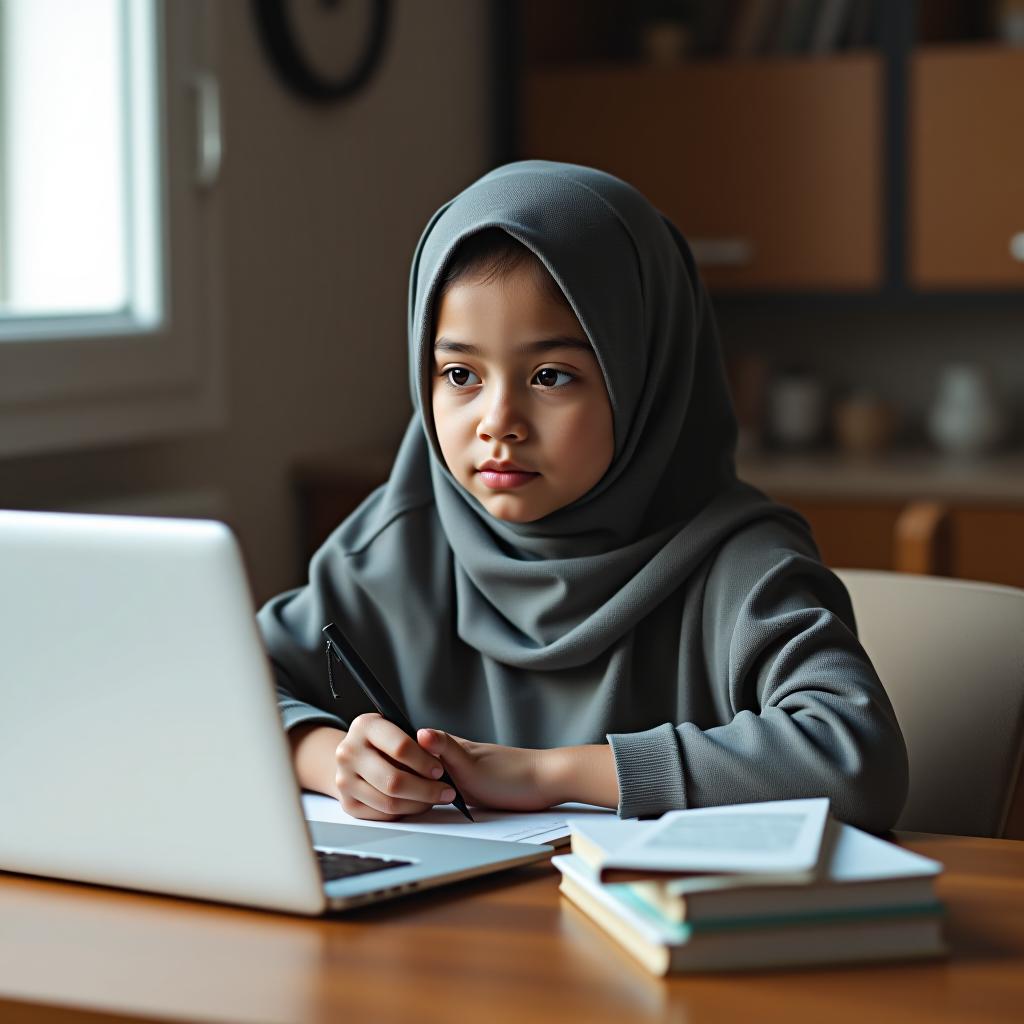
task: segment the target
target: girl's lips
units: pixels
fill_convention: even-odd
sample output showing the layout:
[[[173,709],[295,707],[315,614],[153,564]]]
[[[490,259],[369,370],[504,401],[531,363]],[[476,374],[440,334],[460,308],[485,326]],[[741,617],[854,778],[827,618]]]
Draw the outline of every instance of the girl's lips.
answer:
[[[478,471],[486,486],[492,489],[509,489],[524,485],[540,474],[534,472],[520,471],[499,471],[487,469]]]

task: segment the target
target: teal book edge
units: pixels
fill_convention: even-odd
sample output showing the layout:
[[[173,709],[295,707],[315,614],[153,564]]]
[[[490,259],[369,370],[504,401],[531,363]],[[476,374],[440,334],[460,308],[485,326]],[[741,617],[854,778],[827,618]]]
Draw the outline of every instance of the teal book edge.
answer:
[[[698,935],[787,926],[851,923],[860,920],[887,918],[896,919],[945,915],[945,906],[940,901],[891,907],[869,907],[819,913],[779,914],[717,920],[711,919],[692,924],[672,921],[632,891],[628,883],[612,883],[601,886],[609,895],[665,933],[674,942],[685,942]],[[594,880],[592,884],[601,885]]]

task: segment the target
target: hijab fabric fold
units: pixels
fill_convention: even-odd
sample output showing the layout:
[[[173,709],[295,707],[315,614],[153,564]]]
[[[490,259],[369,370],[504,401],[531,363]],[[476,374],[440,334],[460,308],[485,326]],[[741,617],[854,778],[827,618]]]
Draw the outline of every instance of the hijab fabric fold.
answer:
[[[435,211],[418,241],[411,265],[408,313],[410,387],[414,410],[379,511],[398,508],[409,494],[430,490],[450,553],[455,586],[434,596],[441,603],[454,599],[458,636],[483,656],[515,668],[540,671],[579,667],[594,661],[680,587],[732,532],[754,519],[773,516],[801,519],[735,478],[736,425],[725,380],[713,314],[690,251],[678,229],[629,184],[597,169],[553,161],[527,160],[504,165],[485,175]],[[434,312],[446,264],[462,241],[486,228],[500,228],[527,247],[557,282],[590,340],[604,375],[613,413],[614,454],[606,474],[587,494],[533,523],[496,520],[449,472],[440,449],[431,411]]]

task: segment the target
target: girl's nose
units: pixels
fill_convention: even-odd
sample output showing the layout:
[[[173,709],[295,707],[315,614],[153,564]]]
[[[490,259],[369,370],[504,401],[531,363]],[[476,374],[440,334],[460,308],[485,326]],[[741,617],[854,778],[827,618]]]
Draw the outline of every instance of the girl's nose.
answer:
[[[504,440],[511,441],[521,441],[526,438],[527,430],[525,421],[508,392],[496,393],[478,424],[477,431],[478,438],[484,441]]]

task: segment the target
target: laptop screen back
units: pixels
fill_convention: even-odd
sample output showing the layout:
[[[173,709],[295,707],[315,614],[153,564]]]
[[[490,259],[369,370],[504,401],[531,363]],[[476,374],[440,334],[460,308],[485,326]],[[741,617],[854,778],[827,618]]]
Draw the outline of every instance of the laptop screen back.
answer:
[[[238,545],[226,525],[211,521],[0,511],[0,869],[310,913],[322,911],[325,900],[276,707],[272,677],[253,614],[252,601]]]

